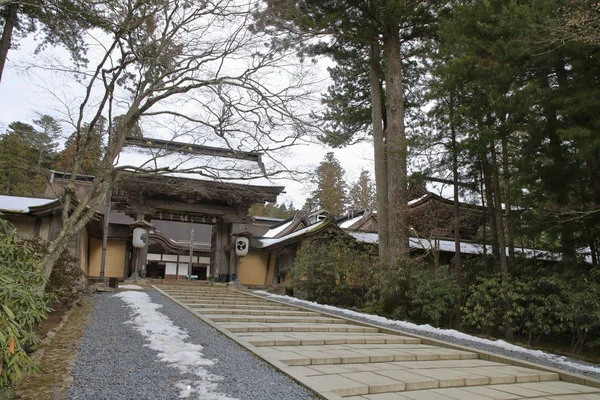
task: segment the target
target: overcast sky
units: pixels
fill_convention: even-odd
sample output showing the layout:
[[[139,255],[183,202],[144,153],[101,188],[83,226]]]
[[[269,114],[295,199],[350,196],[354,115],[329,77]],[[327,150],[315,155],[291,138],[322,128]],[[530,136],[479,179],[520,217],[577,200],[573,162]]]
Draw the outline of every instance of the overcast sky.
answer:
[[[62,48],[52,48],[41,54],[34,54],[35,44],[32,37],[19,41],[20,49],[9,51],[9,58],[0,85],[0,129],[3,133],[10,122],[19,121],[29,123],[36,118],[36,113],[49,114],[59,118],[63,117],[66,109],[76,107],[76,94],[81,92],[82,88],[76,84],[63,78],[60,74],[38,69],[24,69],[23,66],[29,63],[44,65],[46,56],[55,56],[68,57]],[[363,169],[373,171],[373,152],[371,143],[364,143],[341,149],[332,149],[313,140],[313,143],[302,144],[291,150],[284,160],[287,168],[295,168],[312,169],[316,167],[328,151],[333,151],[346,171],[346,177],[349,182],[356,180]],[[300,181],[284,180],[275,180],[272,184],[286,186],[286,193],[279,198],[279,202],[293,202],[296,207],[302,207],[310,189],[309,178]],[[125,153],[120,160],[121,164],[138,164],[140,157]],[[65,134],[69,134],[69,128],[65,125]],[[269,184],[263,180],[255,184]],[[144,132],[149,136],[153,136],[151,132]]]

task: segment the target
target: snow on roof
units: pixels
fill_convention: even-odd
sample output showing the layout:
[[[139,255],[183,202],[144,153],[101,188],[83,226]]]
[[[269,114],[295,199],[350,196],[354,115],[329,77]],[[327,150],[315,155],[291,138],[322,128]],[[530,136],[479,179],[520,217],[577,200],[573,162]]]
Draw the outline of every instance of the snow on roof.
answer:
[[[30,207],[40,206],[48,204],[56,201],[56,199],[49,199],[26,197],[10,196],[4,195],[0,195],[0,211],[6,211],[22,213],[28,213]]]
[[[258,238],[257,242],[261,244],[263,248],[270,246],[301,235],[310,231],[318,229],[328,223],[329,223],[329,220],[326,220],[319,222],[302,229],[293,232],[287,235],[280,238],[271,239],[265,236],[262,238]]]
[[[342,222],[342,223],[339,224],[340,228],[345,229],[350,227],[363,218],[363,217],[362,213],[361,215],[355,217]]]
[[[357,240],[361,242],[372,244],[377,244],[378,242],[378,235],[377,233],[373,233],[360,231],[347,231],[348,234],[353,237]]]
[[[293,223],[294,219],[291,219],[290,221],[284,224],[276,226],[276,227],[270,229],[262,236],[268,238],[272,238],[286,229]]]
[[[406,204],[411,205],[420,201],[424,199],[429,196],[429,193],[419,197],[411,200]]]
[[[281,222],[285,220],[284,218],[267,217],[261,216],[253,216],[254,219],[260,221],[266,221]]]
[[[455,243],[451,240],[440,240],[409,237],[409,246],[414,249],[430,250],[436,247],[438,251],[455,252]],[[545,260],[559,260],[561,255],[550,251],[524,248],[515,248],[516,252],[521,254],[528,258],[532,258],[536,257]],[[358,241],[371,244],[378,244],[378,233],[373,233],[356,231],[346,232]],[[483,254],[483,245],[478,243],[460,242],[461,253],[466,254]],[[491,245],[486,245],[486,250],[488,254],[492,252]]]

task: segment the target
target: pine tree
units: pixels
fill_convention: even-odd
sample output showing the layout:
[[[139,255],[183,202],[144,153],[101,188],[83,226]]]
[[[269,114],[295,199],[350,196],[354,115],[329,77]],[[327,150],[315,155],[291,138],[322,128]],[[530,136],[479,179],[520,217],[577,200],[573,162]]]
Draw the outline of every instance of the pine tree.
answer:
[[[328,152],[317,168],[312,182],[316,187],[311,194],[312,203],[314,208],[328,211],[331,215],[340,216],[344,214],[346,201],[346,187],[344,179],[345,172],[332,152]]]
[[[349,203],[350,203],[349,210],[358,210],[373,209],[375,205],[375,190],[369,171],[363,170],[357,180],[348,191]]]
[[[325,140],[338,145],[355,139],[354,134],[370,124],[363,119],[370,116],[374,146],[375,174],[379,219],[378,229],[380,258],[384,261],[392,261],[409,258],[408,237],[408,227],[406,216],[408,181],[407,172],[408,143],[405,126],[407,98],[405,85],[406,69],[410,50],[420,47],[431,33],[431,27],[437,3],[387,0],[337,0],[333,1],[301,0],[265,0],[267,8],[259,14],[257,26],[267,30],[275,30],[278,35],[283,31],[289,34],[280,44],[285,48],[300,41],[301,52],[308,54],[325,54],[331,56],[339,65],[330,74],[336,81],[325,100],[330,107],[325,115],[326,125],[330,138]],[[315,43],[302,39],[327,36],[334,39],[306,48],[305,43]],[[369,91],[362,88],[360,82],[369,83]]]
[[[105,24],[94,9],[94,3],[65,0],[61,0],[49,2],[44,2],[37,0],[23,2],[8,0],[0,3],[0,14],[2,30],[0,41],[0,82],[9,50],[17,46],[15,42],[15,37],[22,38],[32,33],[36,33],[36,38],[41,40],[38,49],[51,45],[62,45],[69,51],[73,60],[78,65],[83,65],[87,62],[85,55],[87,48],[84,38],[84,32],[93,27],[101,27]]]
[[[0,180],[3,193],[12,195],[29,196],[40,196],[44,190],[50,160],[55,156],[54,150],[56,143],[43,132],[37,131],[32,125],[18,121],[9,124],[7,132],[0,138],[0,164],[2,172]]]
[[[101,118],[95,128],[91,128],[87,125],[84,126],[83,132],[78,135],[74,133],[68,138],[65,144],[65,148],[60,152],[55,168],[60,171],[67,172],[71,172],[74,170],[76,161],[82,163],[78,169],[80,174],[94,175],[98,163],[102,157],[104,149],[104,138],[107,134],[106,127],[106,119]]]

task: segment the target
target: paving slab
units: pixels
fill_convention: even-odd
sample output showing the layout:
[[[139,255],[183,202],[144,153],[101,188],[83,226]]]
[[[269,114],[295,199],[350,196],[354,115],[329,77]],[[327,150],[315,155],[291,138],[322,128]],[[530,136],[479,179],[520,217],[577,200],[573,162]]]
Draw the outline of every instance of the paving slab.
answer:
[[[600,388],[562,381],[559,373],[533,367],[524,367],[522,363],[506,363],[495,357],[493,361],[479,358],[479,353],[455,346],[441,346],[430,340],[425,345],[420,338],[331,315],[276,302],[268,299],[222,288],[214,290],[210,287],[177,289],[173,287],[161,289],[174,300],[298,381],[319,393],[323,398],[335,400],[342,398],[353,400],[486,399],[508,400],[513,399],[600,400]]]

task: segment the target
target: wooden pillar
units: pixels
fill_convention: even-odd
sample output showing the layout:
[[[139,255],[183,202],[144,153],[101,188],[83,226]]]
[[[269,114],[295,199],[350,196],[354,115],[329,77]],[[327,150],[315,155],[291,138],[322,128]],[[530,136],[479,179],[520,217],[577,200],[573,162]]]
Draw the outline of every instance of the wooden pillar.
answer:
[[[135,280],[137,280],[139,276],[139,261],[140,249],[132,246],[132,255],[131,259],[132,267],[132,271],[130,277],[131,278]]]
[[[229,252],[227,248],[229,244],[230,236],[233,224],[225,222],[220,219],[215,222],[213,234],[214,236],[214,247],[212,250],[212,254],[214,258],[215,274],[217,281],[224,282],[228,282],[231,276],[230,265]]]
[[[59,224],[61,223],[60,218],[56,211],[52,211],[51,223],[48,235],[48,241],[49,241],[53,240],[56,236],[57,232],[59,228]]]
[[[179,266],[180,256],[181,255],[177,254],[176,263],[177,263],[176,266],[176,280],[179,280]]]
[[[238,275],[237,266],[239,257],[237,255],[232,242],[232,238],[230,236],[229,253],[229,274],[230,278],[229,281],[234,281],[237,279]]]
[[[33,233],[34,237],[39,238],[40,236],[41,224],[42,220],[40,217],[36,217],[35,219],[34,226],[34,231]]]
[[[141,250],[140,255],[140,272],[141,276],[145,278],[146,276],[147,259],[148,251],[148,243],[145,244],[147,245],[143,248],[139,250]]]

